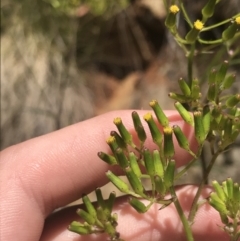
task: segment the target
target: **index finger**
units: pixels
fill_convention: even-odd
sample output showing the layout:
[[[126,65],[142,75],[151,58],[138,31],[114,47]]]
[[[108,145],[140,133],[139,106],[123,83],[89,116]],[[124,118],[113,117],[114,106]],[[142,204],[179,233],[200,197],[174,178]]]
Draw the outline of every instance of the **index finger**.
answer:
[[[105,152],[109,152],[109,148],[105,141],[109,135],[110,131],[116,129],[112,121],[114,117],[121,116],[124,124],[129,130],[133,130],[133,126],[130,111],[120,111],[105,114],[77,124],[68,127],[50,134],[42,136],[12,147],[6,150],[2,154],[2,158],[6,160],[3,164],[4,169],[4,173],[11,173],[10,178],[14,176],[19,179],[24,189],[28,191],[32,196],[43,208],[46,215],[54,209],[64,205],[76,199],[84,193],[88,193],[97,187],[104,185],[107,181],[104,174],[109,169],[108,165],[97,158],[97,152],[101,151]],[[179,115],[174,111],[165,111],[171,122],[171,125],[179,125],[184,131],[190,142],[193,142],[193,136],[191,127],[184,123]],[[178,166],[186,164],[189,159],[189,155],[177,146],[176,149],[176,160]],[[144,115],[147,111],[139,111],[139,116]]]
[[[1,234],[4,240],[11,240],[16,236],[14,227],[18,227],[18,240],[39,240],[42,230],[45,217],[58,207],[63,206],[77,199],[84,193],[88,193],[94,189],[108,183],[104,173],[109,169],[109,165],[97,159],[97,152],[101,151],[108,152],[109,149],[105,141],[109,134],[115,127],[112,121],[114,117],[121,116],[124,124],[129,130],[133,130],[133,125],[130,111],[118,111],[105,114],[77,124],[68,127],[50,134],[33,139],[9,148],[5,150],[1,153],[1,169],[3,170],[0,176],[0,183],[2,183],[0,196],[5,197],[1,201],[0,209],[1,219],[5,221],[1,225]],[[170,111],[165,111],[172,125],[180,125],[188,137],[189,141],[193,141],[192,129],[182,121],[180,117],[176,112]],[[185,152],[176,147],[176,160],[179,166],[185,164],[189,159],[189,155]],[[139,111],[140,116],[144,115],[147,111]],[[24,230],[28,226],[28,233]]]

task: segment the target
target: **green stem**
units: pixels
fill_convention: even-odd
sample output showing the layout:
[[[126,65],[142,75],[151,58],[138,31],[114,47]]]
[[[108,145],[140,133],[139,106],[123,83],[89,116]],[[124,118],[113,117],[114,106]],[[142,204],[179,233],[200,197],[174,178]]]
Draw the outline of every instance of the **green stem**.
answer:
[[[194,241],[194,240],[191,228],[190,227],[189,223],[185,215],[184,214],[183,210],[178,200],[174,187],[171,187],[170,190],[171,194],[175,200],[174,203],[175,206],[181,220],[185,231],[186,236],[188,241]]]
[[[190,212],[188,218],[188,220],[191,224],[193,221],[197,211],[198,201],[201,194],[202,190],[205,185],[205,183],[214,164],[217,158],[221,152],[222,151],[217,151],[212,157],[212,159],[207,169],[206,170],[205,174],[199,186],[196,194],[194,198]]]
[[[198,42],[199,42],[203,44],[207,44],[211,45],[215,44],[219,44],[223,43],[223,40],[221,39],[214,40],[210,41],[204,40],[200,38],[199,37]]]
[[[199,147],[197,153],[194,158],[195,159],[193,159],[179,172],[175,175],[174,180],[175,180],[179,179],[182,175],[186,173],[188,170],[189,169],[193,166],[198,159],[202,152],[203,145],[202,145],[200,146]]]
[[[193,71],[193,60],[195,49],[195,44],[192,44],[191,47],[190,51],[187,57],[188,57],[188,82],[190,88],[192,88]]]
[[[214,28],[218,27],[227,23],[231,21],[233,21],[231,20],[239,16],[240,16],[239,12],[238,14],[234,15],[232,18],[228,19],[225,20],[216,24],[212,25],[208,27],[203,28],[201,31],[201,32],[208,31]]]
[[[174,28],[170,29],[171,34],[173,35],[178,44],[183,44],[184,45],[185,44],[189,44],[188,41],[187,41],[184,39],[178,34],[176,26]]]
[[[208,31],[220,26],[225,24],[231,21],[231,19],[226,19],[228,20],[225,20],[216,24],[212,25],[208,27],[204,27],[201,31],[202,32]]]
[[[234,232],[234,236],[233,234],[234,238],[234,239],[232,240],[237,241],[239,240],[238,225],[238,218],[235,217],[234,220],[233,224]]]
[[[174,180],[175,180],[179,179],[182,175],[186,173],[188,170],[189,169],[193,166],[193,163],[194,165],[197,159],[194,159],[188,163],[182,170],[175,175]]]
[[[187,13],[183,4],[182,0],[178,1],[180,2],[180,7],[185,19],[189,25],[191,29],[192,27],[193,29],[193,25]]]

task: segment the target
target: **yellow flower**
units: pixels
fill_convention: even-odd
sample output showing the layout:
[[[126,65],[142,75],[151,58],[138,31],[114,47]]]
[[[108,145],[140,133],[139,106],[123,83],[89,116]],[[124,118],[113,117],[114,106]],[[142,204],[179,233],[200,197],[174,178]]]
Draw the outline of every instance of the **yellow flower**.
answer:
[[[122,121],[120,117],[118,117],[114,119],[114,124],[118,125],[122,123]]]
[[[179,9],[177,5],[172,5],[172,7],[171,5],[169,9],[171,13],[176,14],[179,12]]]
[[[199,20],[198,20],[194,22],[194,25],[195,29],[200,30],[198,31],[202,30],[203,26],[204,28],[204,24]]]
[[[111,136],[109,137],[108,137],[107,141],[106,139],[107,144],[110,144],[115,142],[116,141],[115,137]]]
[[[172,134],[173,130],[170,126],[168,126],[164,128],[163,131],[164,133],[169,135]]]
[[[236,18],[235,21],[239,26],[240,24],[240,16]]]
[[[144,120],[148,121],[152,119],[152,114],[151,113],[147,113],[143,116]]]

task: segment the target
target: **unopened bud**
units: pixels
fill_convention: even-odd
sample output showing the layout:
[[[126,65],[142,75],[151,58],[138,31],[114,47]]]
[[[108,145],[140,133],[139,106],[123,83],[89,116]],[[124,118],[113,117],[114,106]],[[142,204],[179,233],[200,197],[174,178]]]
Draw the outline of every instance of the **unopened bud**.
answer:
[[[68,229],[73,232],[83,235],[90,234],[94,232],[94,231],[93,229],[92,231],[90,226],[86,226],[84,225],[79,222],[75,221],[74,221],[69,225]]]
[[[155,177],[154,175],[154,179],[155,187],[156,191],[162,196],[165,196],[166,190],[165,185],[163,180],[160,176],[156,175]]]
[[[125,167],[125,172],[128,180],[131,186],[135,193],[139,194],[141,196],[145,196],[144,191],[145,193],[145,191],[140,179],[138,178],[131,168],[132,167],[127,167],[126,169]]]
[[[130,133],[123,124],[121,118],[117,117],[119,118],[115,118],[114,121],[114,123],[118,129],[118,130],[120,133],[123,140],[127,143],[132,146],[133,144],[134,146],[132,139],[132,135]]]
[[[115,226],[114,228],[110,221],[108,221],[104,223],[105,231],[106,233],[112,237],[116,237],[117,235],[115,228]]]
[[[164,174],[164,169],[163,164],[161,159],[160,154],[158,150],[154,150],[153,153],[154,170],[154,174],[157,175],[162,178]]]
[[[214,84],[215,82],[216,74],[216,72],[217,74],[216,69],[212,69],[209,74],[208,79],[208,84],[211,85],[209,84]]]
[[[154,121],[152,116],[151,113],[148,113],[144,115],[144,118],[148,125],[154,142],[155,143],[160,147],[162,146],[163,136],[159,129]]]
[[[174,104],[177,110],[185,122],[193,126],[194,124],[193,119],[191,115],[184,107],[180,102],[175,102],[175,104]]]
[[[226,103],[227,107],[231,107],[231,108],[236,106],[240,101],[240,94],[235,94],[237,95],[233,95],[229,97],[226,101]]]
[[[220,199],[224,202],[226,201],[226,195],[223,190],[219,183],[217,181],[213,181],[212,184],[215,191]]]
[[[193,79],[192,83],[191,92],[191,97],[194,99],[199,99],[201,96],[200,88],[198,79],[194,78],[196,79]]]
[[[172,99],[182,103],[185,103],[189,101],[189,97],[188,97],[184,95],[178,94],[171,92],[167,95]]]
[[[115,152],[115,156],[116,154],[117,161],[121,168],[123,168],[123,169],[127,167],[129,164],[128,160],[126,156],[121,148],[117,148]]]
[[[172,186],[173,186],[174,182],[175,165],[175,160],[170,160],[168,163],[165,173],[164,180],[165,186],[167,189]]]
[[[86,195],[85,194],[82,198],[84,204],[88,212],[92,217],[96,218],[97,216],[96,210],[92,203],[91,202],[88,196]]]
[[[188,42],[189,43],[191,44],[195,42],[198,36],[200,31],[202,30],[204,26],[203,22],[202,22],[199,20],[198,20],[194,22],[194,26],[193,27],[187,34],[185,38]]]
[[[164,137],[164,155],[166,158],[170,158],[173,157],[175,151],[174,150],[174,146],[172,136],[173,131],[171,127],[168,126],[163,129]]]
[[[140,178],[142,175],[139,165],[139,163],[138,163],[136,155],[132,152],[129,153],[129,158],[130,166],[131,168],[138,178]]]
[[[217,88],[215,83],[211,84],[210,83],[207,95],[208,100],[216,102],[214,101],[216,101],[217,93]]]
[[[146,134],[140,119],[138,113],[135,111],[132,112],[132,117],[134,125],[134,127],[137,133],[139,140],[143,143],[146,139]]]
[[[223,41],[227,41],[232,39],[235,35],[239,27],[240,23],[239,17],[235,19],[236,20],[232,22],[231,25],[227,26],[229,27],[223,31],[222,36]]]
[[[130,192],[130,190],[127,184],[121,179],[110,171],[106,172],[106,175],[111,182],[118,188],[121,192],[129,194]]]
[[[222,83],[221,88],[222,90],[229,89],[235,81],[236,79],[236,75],[234,74],[230,74],[232,75],[227,76]]]
[[[78,215],[85,221],[89,224],[92,225],[95,223],[95,217],[91,216],[90,214],[85,211],[81,209],[78,209],[77,212]]]
[[[146,147],[143,152],[143,156],[146,169],[148,175],[152,177],[154,176],[155,172],[154,167],[155,169],[153,159],[151,154],[149,150]]]
[[[229,62],[228,61],[224,61],[220,67],[221,68],[217,71],[216,75],[215,79],[216,77],[216,82],[218,85],[219,88],[220,86],[223,82],[226,76],[229,64]]]
[[[166,27],[170,28],[170,29],[174,27],[175,27],[176,23],[176,15],[179,11],[179,9],[177,5],[172,5],[171,7],[170,5],[169,11],[166,18],[165,23]]]
[[[178,81],[180,88],[183,94],[184,95],[188,97],[192,96],[191,95],[191,90],[189,86],[186,81],[182,78],[181,77]]]
[[[110,135],[114,137],[118,146],[119,147],[125,149],[127,148],[127,144],[126,143],[119,134],[115,131],[111,131]]]
[[[217,211],[223,215],[227,215],[228,213],[227,209],[223,201],[218,197],[216,193],[215,194],[214,192],[210,194],[209,202],[212,207],[214,207]]]
[[[110,165],[116,165],[117,163],[117,161],[115,157],[110,155],[103,152],[98,152],[98,154],[99,158]]]
[[[129,203],[138,213],[145,213],[147,210],[147,208],[142,202],[135,198],[130,198]]]
[[[196,111],[193,113],[194,119],[194,123],[195,137],[197,140],[199,144],[201,144],[205,141],[206,135],[204,129],[203,123],[203,119],[202,112],[200,111]]]
[[[164,127],[165,127],[169,125],[169,121],[167,117],[162,109],[156,100],[153,100],[149,103],[153,110],[160,124]]]
[[[189,142],[187,138],[184,134],[179,126],[175,125],[173,127],[173,131],[176,137],[178,143],[180,147],[187,151],[189,153],[193,156],[196,157],[196,156],[190,149]]]
[[[212,15],[213,15],[216,3],[217,0],[209,0],[205,6],[204,6],[202,10],[202,14],[205,19],[212,17]]]

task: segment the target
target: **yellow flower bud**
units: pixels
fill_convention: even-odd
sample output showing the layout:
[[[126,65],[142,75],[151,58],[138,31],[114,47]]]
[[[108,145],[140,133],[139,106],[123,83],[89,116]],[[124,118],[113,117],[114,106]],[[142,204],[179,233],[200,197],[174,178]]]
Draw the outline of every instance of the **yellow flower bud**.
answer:
[[[237,17],[235,20],[235,21],[239,26],[240,24],[240,17]]]
[[[179,12],[179,9],[177,5],[172,5],[171,7],[170,5],[170,9],[169,7],[170,12],[175,14]]]
[[[194,23],[194,25],[195,29],[199,30],[199,31],[203,29],[204,25],[203,22],[199,21],[201,20],[196,20]]]
[[[196,41],[200,31],[202,30],[204,26],[203,22],[199,21],[201,20],[196,20],[194,23],[193,27],[187,34],[185,38],[188,42],[192,44],[193,43]]]
[[[165,25],[169,28],[170,28],[170,29],[175,27],[176,23],[176,15],[179,11],[179,9],[177,5],[174,5],[170,6],[168,14],[165,21]]]
[[[154,143],[155,143],[160,147],[161,147],[163,139],[163,136],[158,127],[154,121],[151,113],[148,113],[143,116],[143,117],[145,121],[146,121],[149,127]]]
[[[165,127],[169,125],[169,121],[167,117],[162,109],[156,100],[152,100],[149,104],[152,108],[153,109],[156,116],[160,124]]]
[[[119,132],[120,132],[122,138],[125,142],[131,146],[134,146],[134,144],[132,140],[132,136],[123,124],[121,118],[118,117],[114,119],[114,123],[117,127]]]

